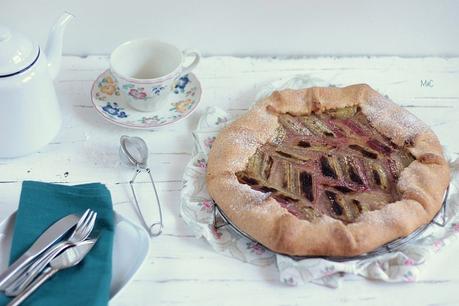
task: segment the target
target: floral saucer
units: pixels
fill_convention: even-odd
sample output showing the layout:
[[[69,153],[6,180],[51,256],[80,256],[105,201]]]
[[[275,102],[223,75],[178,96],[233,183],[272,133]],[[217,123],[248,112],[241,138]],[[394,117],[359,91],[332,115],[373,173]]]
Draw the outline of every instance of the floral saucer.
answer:
[[[162,108],[153,112],[141,112],[130,107],[117,86],[115,78],[111,74],[110,70],[106,70],[94,81],[91,93],[92,102],[99,114],[105,119],[114,124],[128,128],[139,129],[152,129],[172,124],[186,118],[195,110],[200,101],[202,91],[200,83],[193,73],[184,76],[179,79],[172,90]]]

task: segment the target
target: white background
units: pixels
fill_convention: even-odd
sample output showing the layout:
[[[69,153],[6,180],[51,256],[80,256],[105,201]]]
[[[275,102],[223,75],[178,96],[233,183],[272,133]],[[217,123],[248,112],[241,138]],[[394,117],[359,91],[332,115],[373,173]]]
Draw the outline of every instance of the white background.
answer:
[[[308,55],[385,55],[424,56],[428,55],[459,56],[459,1],[449,0],[421,1],[399,1],[395,0],[377,1],[353,0],[344,1],[332,0],[313,1],[287,0],[278,1],[258,0],[235,1],[209,0],[168,0],[132,0],[126,1],[76,0],[0,0],[0,22],[18,29],[44,45],[48,30],[54,19],[65,9],[78,16],[68,28],[64,49],[65,54],[85,55],[90,54],[107,54],[118,44],[129,39],[142,36],[150,36],[176,44],[183,48],[190,47],[200,49],[204,55],[285,55],[289,56]]]

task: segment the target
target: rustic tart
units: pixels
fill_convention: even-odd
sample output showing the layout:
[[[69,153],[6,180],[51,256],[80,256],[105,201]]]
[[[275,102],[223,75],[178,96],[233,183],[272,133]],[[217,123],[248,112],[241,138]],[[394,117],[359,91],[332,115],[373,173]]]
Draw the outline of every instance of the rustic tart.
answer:
[[[441,207],[444,194],[450,179],[449,169],[437,137],[426,125],[412,114],[381,95],[367,85],[361,84],[342,88],[326,87],[276,91],[270,96],[258,102],[244,115],[222,130],[216,139],[209,154],[207,176],[207,187],[211,196],[228,218],[240,229],[273,251],[290,255],[307,256],[354,256],[369,252],[386,243],[409,234],[421,226],[430,222]]]

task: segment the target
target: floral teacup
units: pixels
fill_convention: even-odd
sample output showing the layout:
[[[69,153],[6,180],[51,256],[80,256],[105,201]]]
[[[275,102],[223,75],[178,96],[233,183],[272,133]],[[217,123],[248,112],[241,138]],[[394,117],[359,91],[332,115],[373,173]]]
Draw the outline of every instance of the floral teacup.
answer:
[[[143,38],[126,42],[117,47],[112,53],[110,57],[111,72],[117,80],[118,86],[130,106],[140,111],[150,112],[159,109],[163,104],[162,102],[176,86],[181,77],[192,71],[196,66],[200,60],[200,56],[198,52],[193,50],[187,50],[181,51],[175,46],[148,38]],[[195,57],[190,65],[184,66],[183,62],[185,57],[190,55]]]

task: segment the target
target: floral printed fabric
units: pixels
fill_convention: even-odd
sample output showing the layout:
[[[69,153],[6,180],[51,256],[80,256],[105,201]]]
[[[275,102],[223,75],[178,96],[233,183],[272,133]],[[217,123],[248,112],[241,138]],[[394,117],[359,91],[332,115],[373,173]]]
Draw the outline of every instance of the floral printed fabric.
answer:
[[[212,106],[200,119],[197,129],[193,133],[195,144],[193,156],[186,168],[183,179],[183,187],[181,195],[181,215],[196,236],[205,238],[216,251],[252,264],[261,265],[277,264],[281,282],[293,286],[310,282],[334,288],[339,286],[342,276],[346,273],[359,275],[369,279],[374,279],[389,282],[414,282],[418,279],[422,265],[429,257],[442,249],[458,236],[459,232],[458,177],[459,161],[451,162],[453,176],[445,213],[447,222],[446,226],[442,227],[433,224],[420,236],[394,252],[366,259],[343,262],[337,262],[320,258],[296,260],[287,256],[277,255],[267,250],[257,243],[247,239],[226,226],[215,228],[214,223],[214,205],[206,189],[205,176],[207,164],[207,155],[216,136],[221,128],[228,124],[229,118],[226,112]],[[304,76],[300,76],[289,80],[284,83],[273,83],[263,89],[256,98],[259,99],[269,95],[274,90],[286,88],[301,88],[313,86],[333,86],[322,81]]]
[[[206,190],[205,178],[207,163],[207,155],[219,130],[227,124],[228,120],[227,114],[223,111],[217,108],[208,108],[206,112],[199,121],[197,130],[193,134],[195,142],[193,157],[185,169],[181,199],[181,215],[186,222],[197,237],[204,237],[212,246],[217,251],[229,256],[231,256],[243,261],[258,265],[268,265],[275,263],[275,256],[260,245],[249,240],[235,233],[227,227],[221,227],[217,229],[214,226],[214,204]]]

